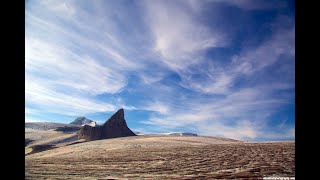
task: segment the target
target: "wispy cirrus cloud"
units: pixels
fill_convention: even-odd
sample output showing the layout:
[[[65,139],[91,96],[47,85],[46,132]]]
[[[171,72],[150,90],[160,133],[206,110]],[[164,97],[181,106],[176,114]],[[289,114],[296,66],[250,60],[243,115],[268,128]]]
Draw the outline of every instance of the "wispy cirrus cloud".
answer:
[[[139,107],[139,109],[144,110],[152,111],[157,112],[161,114],[167,114],[171,111],[170,107],[159,101],[151,101],[153,102],[146,103],[146,105],[142,107]]]
[[[45,82],[40,83],[34,80],[27,80],[26,83],[25,93],[26,99],[26,103],[34,105],[42,105],[37,109],[47,112],[55,113],[72,116],[76,116],[80,114],[84,114],[96,112],[111,112],[116,110],[116,107],[112,104],[95,101],[94,99],[86,98],[82,96],[78,95],[74,93],[69,94],[64,91],[63,92],[52,89],[49,84],[43,83]],[[29,109],[29,112],[33,110]]]
[[[195,63],[200,60],[197,56],[205,50],[209,48],[222,46],[225,44],[223,34],[217,34],[209,29],[206,25],[201,23],[194,14],[191,14],[190,8],[182,1],[156,1],[152,2],[148,1],[144,1],[145,12],[146,16],[145,22],[146,21],[151,31],[152,37],[154,40],[154,51],[160,55],[161,60],[171,68],[175,70],[183,69],[188,66]]]
[[[290,27],[288,28],[282,28],[277,30],[268,41],[264,42],[263,44],[256,48],[250,48],[243,51],[239,56],[235,56],[232,60],[232,66],[234,66],[235,72],[244,73],[242,74],[248,75],[252,74],[257,71],[261,71],[262,69],[272,65],[278,61],[279,61],[281,56],[289,56],[294,57],[295,51],[295,46],[294,48],[295,40],[294,36],[295,32],[295,27]]]
[[[101,94],[108,93],[112,94],[120,92],[127,85],[127,71],[140,69],[139,63],[131,61],[124,52],[126,47],[119,45],[119,40],[110,32],[102,33],[96,27],[98,22],[89,20],[95,19],[95,15],[91,14],[87,11],[77,6],[72,2],[57,3],[53,1],[48,1],[37,4],[27,5],[26,18],[26,52],[25,56],[26,66],[26,102],[33,105],[34,111],[41,109],[45,112],[55,113],[65,115],[75,115],[102,112],[111,112],[115,110],[115,106],[109,103],[104,103],[96,99],[95,96]],[[109,21],[109,24],[115,25],[114,21]],[[36,14],[43,14],[46,16],[39,16]],[[106,40],[111,40],[111,44]],[[95,51],[94,55],[91,51]]]
[[[235,55],[231,58],[231,62],[228,66],[224,66],[207,63],[198,66],[198,68],[205,67],[202,74],[205,81],[196,81],[197,76],[196,76],[199,72],[199,70],[191,70],[180,73],[185,77],[185,81],[181,84],[185,87],[190,88],[205,93],[224,94],[229,93],[233,86],[239,78],[245,77],[249,78],[280,61],[286,61],[282,59],[284,55],[285,56],[294,57],[294,40],[295,42],[294,35],[295,29],[291,26],[292,27],[276,29],[269,40],[266,41],[257,47],[244,48],[239,54],[240,55]],[[258,82],[262,84],[264,82]]]
[[[26,71],[34,73],[42,73],[46,75],[47,79],[51,79],[52,84],[68,87],[67,88],[86,92],[87,93],[97,94],[106,92],[110,93],[114,93],[120,90],[126,85],[126,80],[122,74],[103,65],[88,55],[80,56],[65,48],[55,44],[49,44],[40,40],[34,39],[26,39]]]

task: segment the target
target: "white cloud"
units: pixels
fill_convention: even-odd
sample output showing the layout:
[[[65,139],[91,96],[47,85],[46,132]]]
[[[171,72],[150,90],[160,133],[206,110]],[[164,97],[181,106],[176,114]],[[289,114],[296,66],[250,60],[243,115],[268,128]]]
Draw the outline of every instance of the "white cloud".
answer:
[[[51,88],[49,84],[43,83],[45,82],[40,83],[35,79],[26,79],[25,92],[26,103],[29,104],[37,105],[37,109],[39,109],[45,112],[57,113],[58,114],[73,116],[78,116],[81,114],[87,114],[97,112],[111,112],[116,110],[115,106],[111,104],[96,101],[96,100],[88,98],[82,96],[78,96],[75,94],[68,94],[65,92],[58,92]],[[27,114],[33,108],[29,108],[28,109]]]
[[[191,13],[190,9],[186,8],[180,4],[176,4],[182,2],[178,1],[152,1],[154,2],[144,1],[146,10],[146,21],[148,24],[153,35],[154,41],[154,50],[160,54],[162,61],[168,65],[171,68],[175,70],[183,69],[198,61],[197,55],[202,51],[208,48],[223,46],[223,34],[216,35],[207,27],[195,18]]]
[[[57,41],[68,49],[81,49],[84,53],[93,51],[103,57],[103,62],[114,67],[115,68],[123,70],[129,70],[142,68],[143,64],[132,57],[128,58],[133,49],[125,42],[119,40],[121,37],[116,30],[119,28],[111,17],[106,16],[102,19],[96,19],[97,14],[101,14],[103,12],[97,12],[93,14],[88,13],[87,11],[70,2],[67,7],[72,7],[76,15],[69,19],[65,22],[66,19],[64,14],[55,12],[57,7],[61,4],[53,1],[48,4],[44,3],[42,8],[49,11],[44,18],[36,16],[30,11],[26,11],[26,17],[27,25],[32,24],[37,28],[41,29],[44,32],[54,36],[56,39],[51,39],[48,36],[46,40],[49,42]],[[31,28],[27,28],[26,36],[30,36],[32,32]],[[101,26],[106,31],[96,28]],[[57,16],[60,19],[53,18]],[[129,41],[129,38],[124,40]]]
[[[208,79],[207,80],[199,81],[190,80],[184,81],[181,85],[187,88],[190,88],[194,90],[202,93],[217,94],[228,94],[233,83],[235,77],[231,74],[226,74],[228,73],[221,72],[221,73],[214,76],[208,77]]]
[[[73,5],[68,4],[68,2],[65,2],[61,3],[56,3],[58,4],[52,3],[51,8],[57,15],[62,16],[69,19],[74,17],[75,12],[75,8],[71,6]]]
[[[200,124],[201,132],[207,135],[217,135],[222,136],[228,138],[238,139],[242,140],[247,138],[252,139],[256,138],[258,133],[257,133],[259,129],[258,127],[254,127],[249,121],[243,120],[239,120],[236,124],[232,126],[224,125],[223,123],[219,122],[215,122],[207,124]]]
[[[170,107],[169,107],[163,103],[159,101],[152,101],[154,102],[145,103],[146,105],[139,107],[139,109],[144,110],[152,111],[157,112],[161,114],[168,114],[170,111]]]
[[[239,54],[234,56],[231,63],[225,67],[214,66],[209,64],[210,63],[200,65],[196,72],[198,72],[200,68],[204,68],[202,73],[206,75],[202,81],[198,81],[191,78],[195,70],[189,69],[184,71],[180,71],[180,75],[184,78],[183,81],[182,86],[199,92],[213,94],[227,94],[231,92],[233,88],[234,83],[241,77],[253,77],[257,73],[258,73],[280,61],[282,56],[294,57],[295,53],[295,49],[294,45],[295,37],[294,35],[295,31],[295,27],[285,28],[281,27],[276,29],[269,40],[266,41],[257,47],[244,48]],[[283,82],[280,84],[288,84],[287,82]]]
[[[135,63],[134,63],[121,55],[116,51],[112,49],[105,47],[101,46],[103,47],[99,47],[105,51],[103,52],[106,52],[108,56],[112,58],[114,60],[115,60],[118,65],[124,67],[128,69],[134,69],[139,68],[140,65],[139,65]]]
[[[262,69],[272,65],[281,59],[279,58],[284,55],[293,57],[295,53],[295,49],[294,45],[295,39],[295,27],[287,29],[280,29],[275,32],[270,39],[262,44],[256,48],[245,49],[239,56],[235,56],[232,61],[232,65],[235,72],[243,74],[250,75],[254,73],[262,70]]]
[[[121,92],[123,88],[127,85],[127,73],[132,70],[139,70],[142,64],[127,57],[130,52],[125,53],[126,47],[117,37],[114,31],[101,32],[101,29],[96,29],[101,21],[89,21],[96,18],[95,14],[91,14],[71,2],[57,3],[54,1],[49,1],[38,4],[29,3],[26,9],[26,28],[25,51],[26,81],[26,102],[27,116],[44,114],[49,112],[63,115],[76,116],[98,112],[110,112],[116,110],[116,107],[123,107],[127,109],[135,109],[135,107],[123,104],[111,104],[95,99],[95,96],[106,93],[111,94]],[[111,19],[106,19],[105,25],[110,28],[114,28],[115,24]],[[38,16],[41,12],[44,16]]]
[[[88,56],[83,56],[81,57],[77,55],[65,48],[55,44],[50,44],[39,40],[26,38],[26,54],[25,58],[27,75],[30,73],[41,73],[54,78],[55,79],[52,83],[60,86],[64,86],[68,88],[92,94],[111,93],[115,93],[121,90],[126,84],[126,80],[123,74],[113,70],[112,68],[101,65],[100,63]]]
[[[126,105],[124,100],[123,99],[119,97],[119,98],[116,99],[116,101],[117,107],[122,108],[125,110],[138,110],[138,108],[134,106],[128,105]]]

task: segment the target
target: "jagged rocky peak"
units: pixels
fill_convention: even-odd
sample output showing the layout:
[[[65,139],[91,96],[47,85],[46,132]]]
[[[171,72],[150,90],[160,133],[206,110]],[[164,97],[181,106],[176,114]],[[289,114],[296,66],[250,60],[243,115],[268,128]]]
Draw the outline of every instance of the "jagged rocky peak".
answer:
[[[111,116],[102,126],[96,126],[84,125],[80,130],[79,134],[79,138],[82,138],[87,140],[88,141],[95,140],[112,138],[121,137],[132,136],[136,136],[136,134],[131,131],[128,127],[124,118],[124,111],[123,109],[119,109],[116,113]]]
[[[72,122],[70,124],[78,125],[82,125],[89,124],[93,122],[95,122],[91,120],[86,118],[87,117],[79,117],[77,118]]]
[[[124,118],[124,111],[123,109],[119,109],[116,113],[111,116],[105,123],[104,126],[127,126],[126,122]]]

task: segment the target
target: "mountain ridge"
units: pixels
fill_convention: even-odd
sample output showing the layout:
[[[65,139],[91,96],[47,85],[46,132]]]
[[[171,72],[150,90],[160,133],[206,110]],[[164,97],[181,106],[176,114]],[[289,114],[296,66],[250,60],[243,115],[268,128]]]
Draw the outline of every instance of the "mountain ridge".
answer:
[[[79,117],[77,118],[73,121],[70,123],[68,124],[78,125],[82,125],[89,124],[95,121],[89,119],[85,117]]]

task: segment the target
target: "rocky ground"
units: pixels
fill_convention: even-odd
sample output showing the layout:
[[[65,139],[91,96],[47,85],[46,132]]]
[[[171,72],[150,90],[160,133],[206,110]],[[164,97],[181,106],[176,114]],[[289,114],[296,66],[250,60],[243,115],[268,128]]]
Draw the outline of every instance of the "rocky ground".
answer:
[[[61,145],[56,148],[31,154],[25,156],[25,173],[26,179],[113,179],[188,179],[192,178],[201,179],[251,179],[257,179],[267,176],[276,176],[295,177],[295,142],[287,142],[251,143],[236,141],[230,139],[214,137],[193,136],[187,137],[181,136],[151,135],[129,137],[110,139],[79,143],[70,145],[69,144]]]

